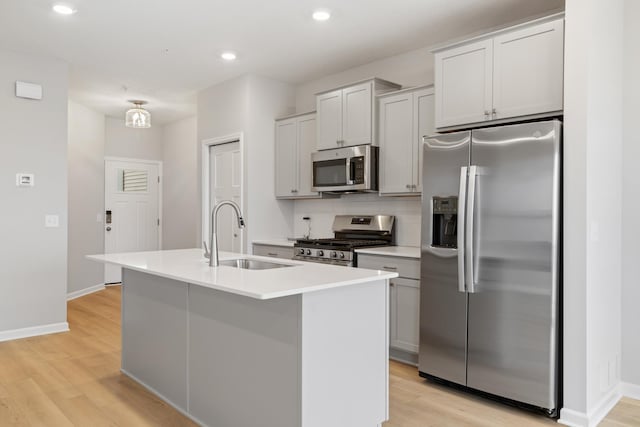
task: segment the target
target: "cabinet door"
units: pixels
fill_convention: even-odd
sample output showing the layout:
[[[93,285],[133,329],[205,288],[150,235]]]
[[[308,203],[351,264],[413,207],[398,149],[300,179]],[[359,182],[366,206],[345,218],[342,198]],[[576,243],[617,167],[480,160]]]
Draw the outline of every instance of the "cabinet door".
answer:
[[[419,295],[420,289],[418,280],[396,278],[390,280],[390,342],[390,346],[410,352],[417,353],[419,346],[419,303],[420,299]]]
[[[298,189],[297,174],[297,135],[296,118],[276,122],[275,153],[275,197],[294,197]]]
[[[436,53],[435,60],[436,127],[440,128],[444,127],[481,122],[490,119],[490,114],[492,107],[492,69],[493,65],[492,40],[484,40],[448,50]]]
[[[414,93],[413,100],[414,127],[416,134],[414,135],[412,151],[413,167],[413,179],[414,191],[418,192],[422,192],[422,166],[423,162],[422,149],[422,142],[423,136],[435,135],[435,97],[433,89],[424,89]]]
[[[341,146],[342,134],[342,90],[335,91],[319,95],[316,97],[317,109],[317,150],[337,148]]]
[[[318,196],[319,193],[311,191],[312,181],[311,153],[316,150],[316,115],[299,117],[298,122],[297,130],[298,150],[298,191],[297,196]]]
[[[495,110],[494,119],[498,119],[563,110],[563,20],[558,20],[498,36],[494,40],[494,97],[493,102]]]
[[[292,259],[294,254],[293,253],[293,247],[286,247],[266,245],[258,244],[253,244],[253,255],[284,259]]]
[[[371,81],[363,84],[356,85],[342,90],[342,115],[343,119],[342,124],[342,146],[349,146],[372,143],[372,112],[373,108],[372,85]]]
[[[412,168],[414,153],[414,132],[413,94],[409,92],[379,99],[379,107],[380,175],[380,194],[392,194],[409,193],[413,191],[412,186],[414,182]]]

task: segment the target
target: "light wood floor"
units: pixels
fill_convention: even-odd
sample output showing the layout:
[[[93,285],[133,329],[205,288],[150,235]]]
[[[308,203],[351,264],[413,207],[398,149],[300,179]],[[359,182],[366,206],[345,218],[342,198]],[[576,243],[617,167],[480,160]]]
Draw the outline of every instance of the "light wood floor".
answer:
[[[127,426],[194,426],[192,422],[119,372],[120,360],[120,287],[111,287],[106,290],[71,301],[68,305],[68,316],[71,332],[0,343],[0,426]],[[390,370],[390,420],[384,427],[479,426],[544,426],[557,425],[552,421],[427,382],[419,378],[415,368],[392,362]],[[601,426],[606,427],[640,426],[640,402],[623,398]]]

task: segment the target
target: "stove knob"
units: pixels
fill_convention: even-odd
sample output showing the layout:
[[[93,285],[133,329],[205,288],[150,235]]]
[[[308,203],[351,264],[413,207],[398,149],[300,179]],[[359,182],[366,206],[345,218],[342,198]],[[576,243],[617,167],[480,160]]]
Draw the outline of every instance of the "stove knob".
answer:
[[[299,254],[304,255],[305,253],[305,249],[301,248],[298,250]]]
[[[323,250],[319,250],[317,254],[319,256],[324,256],[324,254]]]
[[[343,259],[345,258],[345,256],[344,252],[340,252],[340,258]]]
[[[332,251],[330,255],[332,258],[336,258],[337,257],[337,253],[336,251]]]
[[[311,250],[309,249],[306,250],[306,255],[310,255],[309,256],[311,255]]]

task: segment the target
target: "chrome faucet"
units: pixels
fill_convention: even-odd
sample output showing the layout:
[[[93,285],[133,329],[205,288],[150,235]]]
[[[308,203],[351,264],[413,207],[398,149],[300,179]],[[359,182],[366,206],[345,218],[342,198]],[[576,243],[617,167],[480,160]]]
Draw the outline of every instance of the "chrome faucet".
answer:
[[[238,226],[241,229],[245,227],[245,223],[241,213],[240,208],[235,202],[228,200],[224,200],[215,205],[212,211],[210,229],[211,227],[210,236],[210,247],[211,249],[209,266],[214,267],[219,266],[218,246],[217,239],[217,218],[218,212],[222,206],[229,205],[234,209],[237,218]]]

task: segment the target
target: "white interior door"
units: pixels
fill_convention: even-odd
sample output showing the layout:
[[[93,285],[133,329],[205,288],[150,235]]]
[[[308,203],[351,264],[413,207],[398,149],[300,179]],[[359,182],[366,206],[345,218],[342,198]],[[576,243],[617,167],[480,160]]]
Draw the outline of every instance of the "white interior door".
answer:
[[[132,252],[158,250],[160,245],[159,230],[159,165],[155,163],[113,160],[105,160],[105,253]],[[105,270],[105,283],[116,283],[121,281],[121,267],[106,265]]]
[[[241,160],[240,143],[236,141],[229,143],[210,146],[209,150],[210,162],[210,208],[209,213],[217,203],[224,200],[232,200],[242,207],[241,198],[242,191],[241,184]],[[223,207],[220,211],[218,217],[218,247],[220,251],[242,252],[242,230],[238,228],[235,214],[230,207]]]

